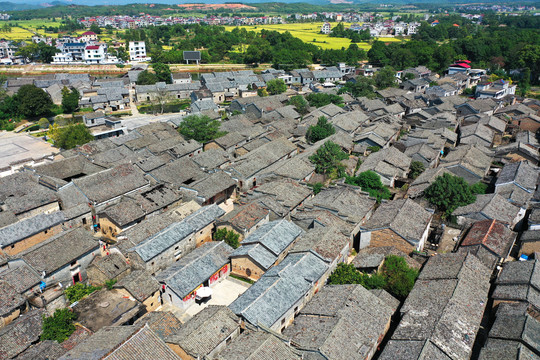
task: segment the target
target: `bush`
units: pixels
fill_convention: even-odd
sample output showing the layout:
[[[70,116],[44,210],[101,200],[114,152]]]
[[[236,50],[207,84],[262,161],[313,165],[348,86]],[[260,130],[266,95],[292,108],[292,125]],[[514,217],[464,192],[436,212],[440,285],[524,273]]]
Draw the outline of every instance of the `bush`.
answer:
[[[390,255],[386,257],[380,272],[369,275],[359,271],[351,264],[340,263],[328,279],[328,285],[359,284],[368,289],[384,289],[394,296],[400,299],[404,299],[412,289],[418,276],[418,270],[409,267],[406,262],[401,256]]]
[[[267,85],[266,89],[269,94],[274,95],[280,94],[285,92],[287,90],[287,86],[284,81],[285,80],[279,79],[273,79],[268,81],[266,85]]]
[[[425,171],[425,167],[423,163],[419,161],[412,161],[410,167],[409,178],[414,179],[416,179],[421,173]]]
[[[96,287],[88,285],[81,283],[76,283],[76,284],[65,289],[64,293],[70,302],[73,303],[78,301],[90,294],[101,289],[101,287]]]
[[[47,317],[43,317],[41,341],[47,340],[51,340],[56,341],[60,343],[69,338],[70,335],[75,331],[75,327],[73,323],[76,319],[77,315],[67,308],[57,309],[52,316]]]
[[[471,192],[476,195],[483,194],[485,194],[487,190],[488,186],[489,185],[479,182],[471,186]]]
[[[50,123],[48,119],[46,118],[41,118],[38,122],[39,127],[42,129],[47,129],[50,125]]]
[[[315,195],[319,193],[322,189],[325,186],[322,183],[318,182],[314,184],[312,188]]]
[[[367,192],[379,202],[383,199],[389,199],[391,196],[391,194],[387,187],[383,185],[379,175],[372,171],[366,171],[361,173],[354,177],[346,176],[345,183],[361,187],[362,191]]]
[[[117,279],[112,279],[105,281],[105,285],[108,290],[112,290],[114,286],[117,282]]]
[[[224,241],[230,246],[234,249],[238,248],[240,246],[239,239],[239,234],[231,230],[227,230],[226,228],[219,228],[214,234],[214,241]]]

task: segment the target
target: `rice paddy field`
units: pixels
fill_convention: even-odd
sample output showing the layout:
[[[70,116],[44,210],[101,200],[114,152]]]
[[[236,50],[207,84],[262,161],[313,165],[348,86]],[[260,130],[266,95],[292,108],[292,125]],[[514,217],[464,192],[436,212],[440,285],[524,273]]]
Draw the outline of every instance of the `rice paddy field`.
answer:
[[[265,25],[239,26],[239,28],[244,28],[249,31],[255,31],[259,32],[264,29],[267,30],[272,30],[280,32],[290,32],[293,36],[298,38],[307,43],[313,44],[322,48],[323,49],[341,49],[342,47],[347,48],[351,43],[350,39],[331,37],[328,35],[319,33],[323,22],[316,22],[312,23],[302,23],[280,24]],[[378,39],[385,42],[393,42],[406,41],[392,37],[382,37]],[[371,46],[368,42],[357,43],[360,49],[369,50]],[[225,26],[226,30],[230,31],[236,27],[234,26]],[[344,23],[346,27],[350,26],[352,24]]]

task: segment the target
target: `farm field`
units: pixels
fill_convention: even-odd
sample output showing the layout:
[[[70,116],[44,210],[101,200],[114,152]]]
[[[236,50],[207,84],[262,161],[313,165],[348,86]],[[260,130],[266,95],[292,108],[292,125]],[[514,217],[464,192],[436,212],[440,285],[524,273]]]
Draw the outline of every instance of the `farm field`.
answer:
[[[307,43],[313,44],[322,48],[323,49],[341,49],[342,47],[347,48],[351,43],[350,39],[331,37],[328,35],[319,33],[323,22],[315,22],[313,23],[303,23],[281,24],[243,26],[239,26],[239,28],[243,28],[249,31],[255,31],[259,32],[263,29],[268,30],[272,30],[280,32],[290,32],[293,36],[298,38]],[[386,42],[404,41],[393,37],[380,37],[379,40]],[[368,42],[357,43],[360,49],[369,50],[371,46]],[[234,26],[225,26],[226,30],[231,31],[236,27]],[[346,27],[350,26],[350,23],[343,23]],[[336,26],[334,22],[332,26]]]
[[[18,27],[12,27],[10,32],[0,32],[0,39],[2,39],[16,41],[30,40],[33,35],[34,35],[31,31]]]

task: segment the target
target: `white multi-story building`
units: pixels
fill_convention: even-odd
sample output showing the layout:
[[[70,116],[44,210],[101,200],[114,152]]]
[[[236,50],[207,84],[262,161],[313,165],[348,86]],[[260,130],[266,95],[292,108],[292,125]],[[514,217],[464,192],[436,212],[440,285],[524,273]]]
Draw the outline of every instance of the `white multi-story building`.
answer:
[[[146,54],[146,49],[145,42],[143,41],[130,41],[129,44],[129,53],[130,61],[144,61],[148,60]]]
[[[105,47],[102,45],[88,45],[90,46],[86,46],[84,54],[83,59],[86,64],[100,64],[106,61],[106,54]]]
[[[331,32],[331,24],[327,22],[326,22],[322,25],[321,29],[321,33],[326,34],[330,34]]]

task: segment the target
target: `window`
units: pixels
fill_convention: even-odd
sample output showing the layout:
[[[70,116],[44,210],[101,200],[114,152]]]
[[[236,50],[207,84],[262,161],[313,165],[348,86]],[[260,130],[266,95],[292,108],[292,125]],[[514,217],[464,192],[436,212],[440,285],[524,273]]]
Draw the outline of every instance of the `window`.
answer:
[[[284,325],[285,323],[285,319],[284,317],[281,321],[281,324]]]

